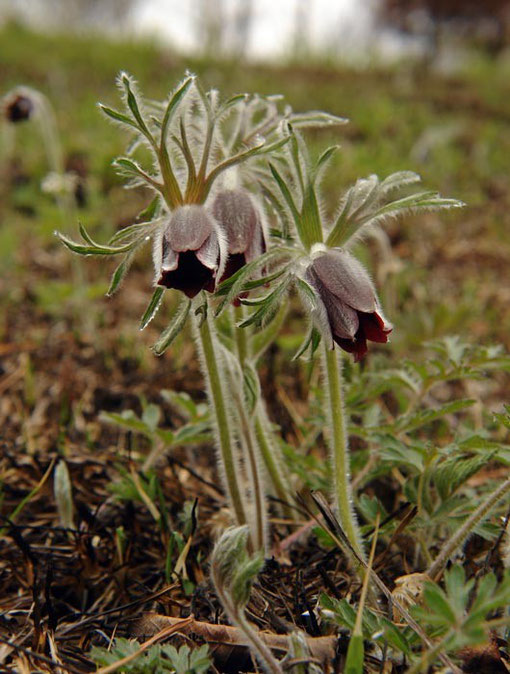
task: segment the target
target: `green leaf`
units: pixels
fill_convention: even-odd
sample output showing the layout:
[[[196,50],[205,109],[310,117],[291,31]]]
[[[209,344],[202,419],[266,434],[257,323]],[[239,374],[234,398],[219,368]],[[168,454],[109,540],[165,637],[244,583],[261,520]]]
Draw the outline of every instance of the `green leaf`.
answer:
[[[126,97],[127,103],[137,123],[139,129],[149,141],[154,148],[156,146],[155,141],[144,120],[141,113],[135,96],[132,90],[130,77],[126,73],[122,73],[120,77],[121,81],[124,86],[126,93]]]
[[[457,616],[462,617],[467,607],[470,594],[474,584],[474,579],[469,580],[466,584],[465,572],[462,566],[456,564],[446,571],[444,581],[446,594],[449,602],[453,610]]]
[[[161,411],[158,405],[151,403],[144,406],[142,417],[142,421],[149,427],[152,432],[154,432],[158,425],[161,417]]]
[[[191,306],[191,301],[187,299],[184,299],[178,309],[171,322],[161,335],[157,342],[153,345],[152,349],[155,354],[159,356],[162,355],[175,339],[182,330],[186,322]]]
[[[102,104],[99,104],[99,108],[108,116],[112,119],[116,121],[129,126],[138,130],[138,128],[131,118],[121,113],[120,112]]]
[[[448,627],[456,625],[456,614],[449,602],[447,597],[442,589],[434,583],[426,582],[424,588],[423,595],[425,603],[430,610],[427,620],[432,625]]]
[[[114,166],[120,169],[123,174],[129,176],[134,175],[161,192],[164,186],[153,177],[148,174],[134,161],[128,158],[120,157],[113,162]]]
[[[268,144],[264,141],[258,145],[225,160],[212,169],[207,178],[207,189],[210,189],[213,183],[220,174],[226,170],[234,166],[244,162],[248,159],[265,154],[269,154],[274,152],[284,146],[289,140],[288,136],[274,143]]]
[[[408,432],[424,426],[436,420],[444,417],[448,415],[457,413],[472,406],[476,401],[472,399],[460,399],[445,404],[437,408],[421,410],[415,413],[408,415],[402,415],[395,424],[399,431],[404,431]]]
[[[283,281],[270,293],[256,302],[256,304],[260,305],[258,309],[240,324],[241,328],[253,325],[260,328],[269,323],[276,314],[285,293],[287,292],[291,279],[290,275],[285,277]],[[244,304],[249,305],[255,303],[249,300],[240,300]]]
[[[380,189],[382,194],[386,194],[390,192],[412,184],[415,184],[421,181],[420,175],[414,172],[405,170],[391,174],[380,183]]]
[[[233,275],[221,283],[216,291],[216,295],[220,296],[225,295],[224,299],[221,301],[215,311],[215,316],[219,316],[227,306],[233,302],[242,292],[258,287],[279,277],[284,273],[285,269],[278,270],[271,275],[252,281],[248,281],[249,277],[259,269],[264,267],[274,260],[284,256],[286,251],[277,248],[273,248],[261,256],[245,265]]]
[[[189,76],[175,92],[170,99],[166,107],[161,127],[161,133],[160,144],[162,145],[166,142],[166,138],[169,125],[177,108],[182,101],[195,79],[195,76]]]
[[[408,655],[409,655],[411,651],[409,642],[401,630],[393,623],[385,617],[381,615],[380,622],[384,630],[384,639],[394,648]]]
[[[283,197],[289,208],[295,223],[298,233],[301,233],[302,226],[301,215],[295,203],[291,193],[285,181],[273,164],[269,163],[269,167],[274,179],[276,182],[281,192]]]
[[[311,359],[316,351],[320,343],[321,339],[320,332],[316,328],[312,326],[309,331],[298,350],[292,358],[293,361],[298,359],[302,357],[306,352],[309,348],[310,352],[309,358]]]
[[[136,252],[134,247],[125,257],[115,270],[112,276],[111,282],[108,290],[106,294],[109,297],[116,293],[130,268]]]
[[[314,186],[316,181],[320,173],[325,167],[331,159],[336,152],[340,147],[339,145],[335,145],[327,148],[320,156],[317,161],[315,166],[311,172],[311,181]]]
[[[57,231],[54,232],[55,236],[69,249],[77,254],[86,256],[91,255],[105,255],[103,256],[115,255],[129,252],[135,245],[137,241],[133,241],[123,246],[116,247],[97,244],[90,238],[81,224],[80,225],[80,232],[85,240],[89,245],[80,244],[67,237],[67,236]]]
[[[349,120],[338,116],[321,111],[310,111],[305,113],[292,113],[288,118],[290,123],[295,127],[315,127],[341,125],[347,124]]]
[[[433,479],[442,500],[446,500],[451,495],[463,484],[489,462],[493,457],[496,452],[485,453],[466,458],[458,453],[440,463],[435,469],[433,475]]]
[[[352,635],[349,642],[344,670],[345,674],[363,674],[364,648],[363,637],[360,635]]]
[[[311,245],[318,242],[322,242],[323,238],[321,219],[315,189],[313,183],[309,183],[306,188],[304,196],[301,217],[303,230],[306,234],[306,241]]]
[[[144,313],[140,323],[140,330],[144,330],[147,325],[151,322],[159,309],[166,289],[161,286],[157,286],[154,292],[147,308]]]
[[[132,410],[125,410],[124,412],[120,413],[101,412],[99,419],[112,423],[125,429],[141,433],[149,438],[152,437],[152,429],[143,421],[138,418]]]

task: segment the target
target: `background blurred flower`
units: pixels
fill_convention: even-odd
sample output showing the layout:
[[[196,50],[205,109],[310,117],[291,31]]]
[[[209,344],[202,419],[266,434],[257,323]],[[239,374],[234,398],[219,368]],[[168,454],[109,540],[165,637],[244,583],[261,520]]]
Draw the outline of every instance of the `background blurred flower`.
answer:
[[[2,102],[3,115],[10,123],[16,123],[28,120],[32,114],[34,109],[34,105],[32,99],[28,96],[14,91],[6,96]]]

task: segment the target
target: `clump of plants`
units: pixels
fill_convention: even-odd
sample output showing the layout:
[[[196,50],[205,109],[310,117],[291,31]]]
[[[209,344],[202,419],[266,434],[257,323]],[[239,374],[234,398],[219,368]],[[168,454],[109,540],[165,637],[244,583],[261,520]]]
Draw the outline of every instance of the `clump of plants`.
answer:
[[[167,292],[179,295],[179,304],[152,350],[161,356],[190,322],[209,404],[207,423],[213,434],[218,469],[228,501],[230,521],[218,540],[211,559],[211,575],[219,598],[231,622],[242,632],[256,659],[266,671],[277,672],[316,666],[328,672],[331,662],[314,663],[309,642],[297,631],[287,644],[294,657],[282,658],[281,648],[272,648],[245,616],[251,588],[271,548],[267,497],[272,496],[289,525],[296,519],[295,492],[288,473],[300,467],[304,483],[311,476],[297,448],[286,448],[274,427],[259,379],[258,368],[265,353],[276,341],[296,295],[308,317],[295,358],[319,359],[322,375],[310,407],[321,401],[320,412],[310,418],[311,434],[324,434],[329,450],[324,482],[331,485],[330,497],[315,496],[322,519],[324,545],[338,545],[348,560],[354,582],[362,589],[357,608],[347,599],[320,597],[323,625],[337,622],[352,633],[344,671],[360,672],[372,662],[411,663],[411,671],[423,671],[438,658],[453,668],[462,648],[485,641],[489,632],[507,625],[502,613],[510,593],[510,581],[487,574],[471,601],[474,582],[453,567],[446,576],[445,590],[437,584],[449,560],[510,490],[508,479],[481,503],[459,513],[457,533],[431,554],[427,528],[441,506],[448,516],[461,506],[453,497],[457,489],[481,466],[474,444],[437,449],[412,433],[463,408],[457,403],[428,415],[418,407],[421,399],[438,382],[470,376],[475,368],[461,370],[469,351],[452,342],[430,367],[352,374],[344,381],[344,360],[363,361],[371,344],[387,344],[394,328],[384,313],[373,281],[356,254],[356,244],[392,216],[462,206],[460,202],[417,187],[421,178],[411,171],[360,179],[338,199],[337,209],[331,216],[321,200],[320,181],[338,147],[328,147],[317,157],[310,156],[305,136],[307,126],[341,126],[346,120],[321,112],[296,113],[276,97],[242,94],[223,101],[217,91],[205,91],[197,77],[188,74],[164,102],[144,101],[131,77],[122,72],[118,81],[124,105],[122,112],[102,105],[103,112],[131,135],[128,153],[114,162],[131,187],[148,186],[155,195],[136,223],[117,232],[107,244],[97,243],[81,225],[82,243],[57,234],[69,249],[81,255],[120,256],[108,294],[117,292],[134,258],[144,245],[152,244],[154,291],[139,325],[143,330],[160,310]],[[374,572],[376,541],[391,545],[397,533],[394,518],[363,494],[363,479],[393,470],[408,482],[409,521],[418,515],[423,523],[416,555],[424,570],[419,579],[399,578],[394,592]],[[349,439],[359,434],[368,448],[355,490],[352,484]],[[392,389],[398,402],[398,415],[390,421],[377,413],[374,397]],[[164,445],[165,435],[147,423],[142,433]],[[501,353],[489,353],[480,368],[502,364]],[[344,403],[346,391],[350,410],[359,405],[354,428]],[[164,450],[161,445],[150,457],[151,465]],[[179,442],[179,433],[171,436],[171,446]],[[443,519],[433,533],[449,525]],[[118,417],[120,424],[139,422]],[[382,596],[389,609],[384,616]]]

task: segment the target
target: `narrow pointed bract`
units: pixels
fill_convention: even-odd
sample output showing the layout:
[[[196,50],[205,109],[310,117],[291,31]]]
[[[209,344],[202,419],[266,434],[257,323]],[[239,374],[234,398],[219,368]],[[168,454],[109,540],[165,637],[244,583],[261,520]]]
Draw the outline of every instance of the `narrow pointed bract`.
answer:
[[[360,361],[367,352],[367,340],[385,344],[392,327],[383,316],[374,286],[367,272],[358,260],[349,253],[341,249],[322,249],[313,254],[311,262],[306,271],[305,279],[317,293],[316,300],[318,307],[315,312],[323,336],[333,345],[333,341],[344,350],[353,354],[356,362]]]
[[[188,205],[179,208],[172,212],[169,222],[155,240],[154,251],[154,259],[156,270],[156,284],[180,290],[190,298],[194,297],[203,289],[214,292],[216,275],[220,262],[220,233],[214,220],[203,206],[195,205]]]

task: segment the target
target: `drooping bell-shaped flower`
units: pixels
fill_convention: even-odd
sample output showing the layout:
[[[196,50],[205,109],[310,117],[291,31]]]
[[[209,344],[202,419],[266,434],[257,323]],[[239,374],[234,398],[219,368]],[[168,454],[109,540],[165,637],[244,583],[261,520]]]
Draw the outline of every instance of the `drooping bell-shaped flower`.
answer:
[[[34,103],[30,96],[15,90],[14,91],[6,95],[2,103],[3,116],[5,117],[8,122],[17,123],[28,120],[31,116],[34,110]]]
[[[218,192],[213,202],[212,209],[214,217],[221,227],[225,235],[228,252],[228,258],[222,276],[222,280],[229,278],[246,264],[261,255],[266,249],[264,233],[260,214],[250,194],[242,188],[225,189]]]
[[[333,346],[333,341],[348,353],[353,353],[356,362],[362,359],[367,351],[367,340],[386,344],[392,326],[383,316],[378,298],[373,284],[363,265],[353,256],[345,250],[337,248],[331,249],[321,247],[312,254],[312,260],[305,272],[305,279],[316,292],[316,304],[315,317],[324,338]]]
[[[221,231],[215,221],[204,207],[199,205],[185,205],[173,211],[167,224],[155,238],[153,254],[156,273],[156,284],[180,290],[190,298],[194,297],[203,289],[214,292],[216,277],[222,259],[223,239]]]

